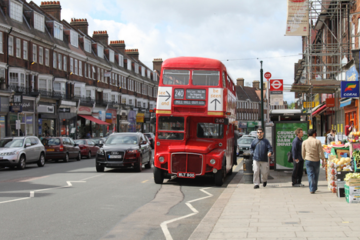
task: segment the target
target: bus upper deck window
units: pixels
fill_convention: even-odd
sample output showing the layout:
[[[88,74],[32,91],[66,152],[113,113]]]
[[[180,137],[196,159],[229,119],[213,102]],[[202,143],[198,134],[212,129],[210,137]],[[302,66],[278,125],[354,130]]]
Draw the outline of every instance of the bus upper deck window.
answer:
[[[192,75],[192,83],[193,85],[208,86],[218,86],[219,84],[220,75],[219,71],[210,71],[198,70],[194,70]]]
[[[189,70],[164,70],[163,75],[163,84],[166,85],[187,85],[189,84],[190,72]]]

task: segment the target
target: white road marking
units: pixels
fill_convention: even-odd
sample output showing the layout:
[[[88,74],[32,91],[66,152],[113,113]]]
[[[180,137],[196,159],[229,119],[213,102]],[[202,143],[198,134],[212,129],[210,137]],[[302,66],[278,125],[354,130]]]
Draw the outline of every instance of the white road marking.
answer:
[[[70,183],[79,182],[83,183],[87,181],[84,180],[86,180],[97,177],[104,175],[102,173],[101,175],[97,175],[90,177],[84,179],[79,181],[66,181],[67,185],[63,186],[55,187],[53,188],[41,189],[30,191],[30,197],[14,199],[13,200],[9,200],[0,202],[0,204],[8,203],[18,201],[30,199],[35,197],[35,192],[40,192],[44,191],[57,189],[61,188],[72,187],[72,184]]]
[[[141,182],[143,183],[145,183],[150,180],[145,180],[143,181]]]
[[[49,176],[42,176],[40,177],[35,177],[23,180],[19,181],[20,182],[27,182],[39,179],[44,178]]]
[[[208,188],[203,188],[199,190],[201,191],[208,195],[208,196],[203,197],[189,201],[188,200],[185,204],[194,212],[187,215],[162,222],[160,225],[163,232],[165,236],[166,240],[173,240],[173,239],[167,227],[167,224],[180,220],[186,218],[190,217],[199,213],[191,204],[193,202],[199,201],[213,196],[212,194],[204,190],[207,189],[212,188],[210,187]]]

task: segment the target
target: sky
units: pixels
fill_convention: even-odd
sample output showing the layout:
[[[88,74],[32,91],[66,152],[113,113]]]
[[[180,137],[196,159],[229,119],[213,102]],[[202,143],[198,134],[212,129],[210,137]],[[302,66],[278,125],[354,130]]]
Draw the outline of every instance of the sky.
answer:
[[[284,36],[286,23],[287,5],[287,0],[174,0],[61,0],[62,13],[61,18],[69,22],[74,18],[87,18],[89,25],[89,35],[92,35],[93,31],[107,30],[110,40],[124,40],[128,49],[137,48],[139,52],[139,57],[142,62],[152,69],[152,62],[155,57],[165,59],[180,56],[193,56],[217,59],[225,64],[228,72],[235,82],[237,78],[245,78],[245,84],[252,86],[253,80],[260,80],[260,63],[262,59],[264,72],[271,72],[273,79],[283,79],[285,86],[294,83],[294,65],[301,57],[301,37]],[[294,101],[294,93],[284,92],[284,100],[289,103]],[[33,0],[36,4],[40,5],[42,0]]]

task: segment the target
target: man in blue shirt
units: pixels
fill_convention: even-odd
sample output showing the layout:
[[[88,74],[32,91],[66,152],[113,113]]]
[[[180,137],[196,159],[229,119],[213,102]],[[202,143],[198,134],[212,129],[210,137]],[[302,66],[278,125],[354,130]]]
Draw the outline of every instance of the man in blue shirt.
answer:
[[[293,164],[292,185],[294,187],[305,187],[303,186],[305,185],[301,184],[303,172],[304,162],[301,152],[303,139],[302,141],[303,133],[303,129],[299,128],[295,130],[295,134],[296,136],[293,141],[292,144],[292,150]]]
[[[254,174],[253,179],[254,185],[254,189],[258,189],[259,188],[260,180],[259,175],[261,169],[262,180],[263,182],[263,187],[266,187],[267,183],[268,174],[269,170],[269,166],[268,157],[270,157],[273,151],[269,141],[268,140],[264,138],[264,132],[262,128],[258,128],[257,133],[257,139],[253,140],[250,149],[253,156],[253,168]]]

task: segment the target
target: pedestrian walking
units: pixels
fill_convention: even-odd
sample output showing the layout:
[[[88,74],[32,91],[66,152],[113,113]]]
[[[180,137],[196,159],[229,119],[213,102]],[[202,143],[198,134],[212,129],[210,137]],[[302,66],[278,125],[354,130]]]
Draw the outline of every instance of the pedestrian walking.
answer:
[[[295,130],[295,134],[296,136],[293,141],[292,144],[292,149],[291,149],[293,160],[293,165],[292,182],[292,186],[295,187],[302,187],[305,185],[301,184],[302,178],[303,173],[304,161],[301,154],[303,141],[302,139],[303,135],[303,131],[302,128],[299,128]]]
[[[327,136],[327,144],[330,145],[332,141],[333,143],[335,141],[335,137],[336,131],[332,129],[328,135]]]
[[[324,165],[325,161],[325,157],[323,152],[322,145],[320,140],[316,139],[316,130],[314,129],[309,129],[308,132],[308,139],[303,142],[302,145],[302,156],[305,161],[307,172],[309,184],[310,193],[313,194],[315,193],[317,189],[320,169],[320,157],[322,160]]]
[[[235,124],[234,127],[234,144],[233,159],[233,165],[237,165],[237,142],[240,137],[240,132],[239,134],[238,128]]]
[[[268,176],[269,170],[269,166],[268,157],[270,157],[273,152],[273,150],[268,140],[264,138],[264,132],[262,128],[258,128],[257,133],[257,139],[253,140],[252,144],[250,149],[253,156],[253,168],[254,176],[253,174],[254,189],[258,189],[259,187],[260,182],[259,173],[261,170],[261,175],[263,183],[263,187],[266,187],[267,183]]]

